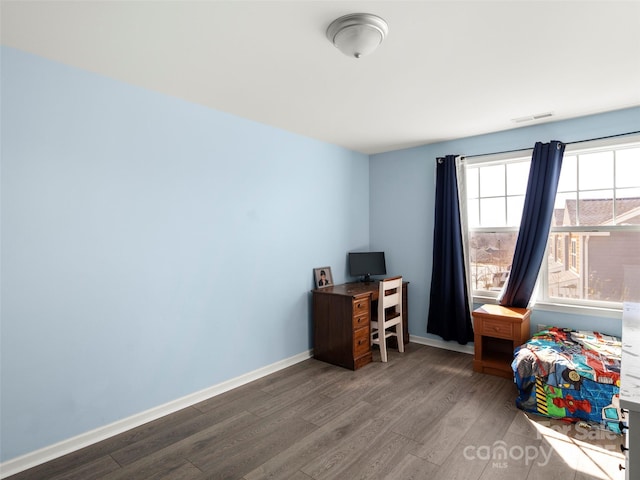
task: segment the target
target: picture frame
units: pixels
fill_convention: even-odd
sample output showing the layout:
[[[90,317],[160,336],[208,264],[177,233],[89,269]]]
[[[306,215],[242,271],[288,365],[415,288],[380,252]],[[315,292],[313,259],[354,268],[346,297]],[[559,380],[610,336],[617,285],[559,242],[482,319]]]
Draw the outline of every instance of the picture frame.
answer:
[[[333,280],[332,276],[331,267],[327,266],[325,267],[314,268],[315,288],[325,288],[329,286],[333,286]]]

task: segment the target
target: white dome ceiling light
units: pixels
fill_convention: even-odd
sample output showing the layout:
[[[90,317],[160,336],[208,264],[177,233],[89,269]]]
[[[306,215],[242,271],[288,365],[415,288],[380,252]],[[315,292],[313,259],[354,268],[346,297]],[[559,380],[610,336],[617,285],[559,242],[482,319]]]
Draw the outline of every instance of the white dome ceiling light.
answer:
[[[372,14],[362,13],[356,13],[343,16],[333,21],[329,26],[326,33],[328,39],[342,52],[349,57],[360,58],[373,52],[382,42],[385,38],[388,32],[388,26],[385,20],[378,16]]]

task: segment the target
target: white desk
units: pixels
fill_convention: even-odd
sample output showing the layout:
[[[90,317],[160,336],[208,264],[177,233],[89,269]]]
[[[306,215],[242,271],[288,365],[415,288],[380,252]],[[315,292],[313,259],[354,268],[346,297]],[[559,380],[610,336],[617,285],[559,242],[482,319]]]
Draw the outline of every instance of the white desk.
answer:
[[[626,480],[638,479],[640,475],[640,451],[636,452],[636,449],[640,449],[640,303],[629,303],[623,305],[622,344],[620,407],[629,410],[628,419],[629,428],[626,435],[626,445],[628,449],[626,457]]]

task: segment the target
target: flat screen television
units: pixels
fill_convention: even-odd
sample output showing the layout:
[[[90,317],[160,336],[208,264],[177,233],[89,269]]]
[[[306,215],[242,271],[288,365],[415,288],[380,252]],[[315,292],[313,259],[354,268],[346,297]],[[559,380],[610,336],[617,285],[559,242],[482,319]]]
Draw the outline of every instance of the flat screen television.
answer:
[[[384,252],[351,252],[348,254],[349,272],[352,277],[362,277],[363,282],[371,282],[371,277],[374,275],[386,275],[386,269],[385,256]]]

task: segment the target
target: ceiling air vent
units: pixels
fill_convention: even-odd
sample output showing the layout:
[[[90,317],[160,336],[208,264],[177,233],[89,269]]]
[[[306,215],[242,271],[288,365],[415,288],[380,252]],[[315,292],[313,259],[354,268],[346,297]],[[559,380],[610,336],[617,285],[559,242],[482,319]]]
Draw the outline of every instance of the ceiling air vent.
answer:
[[[553,116],[553,112],[548,112],[544,113],[541,113],[527,116],[513,119],[511,121],[515,123],[522,123],[526,122],[535,121],[548,118]]]

